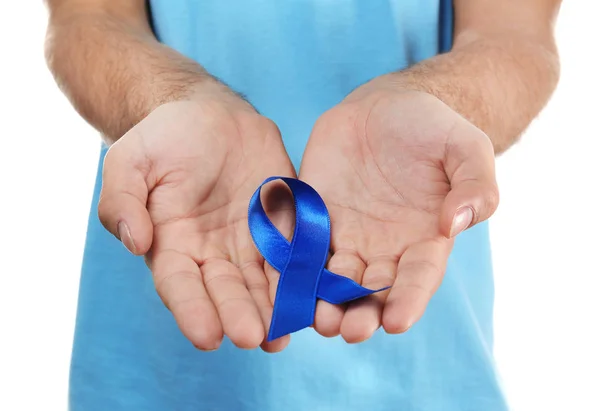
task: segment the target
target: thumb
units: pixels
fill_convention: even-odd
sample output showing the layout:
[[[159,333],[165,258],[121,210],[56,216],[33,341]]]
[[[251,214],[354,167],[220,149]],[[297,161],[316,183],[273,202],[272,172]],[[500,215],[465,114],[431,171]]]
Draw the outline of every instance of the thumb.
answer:
[[[149,190],[146,181],[146,177],[150,170],[150,162],[140,153],[130,147],[124,136],[121,140],[111,146],[105,157],[102,176],[103,180],[98,209],[99,218],[104,227],[121,241],[129,251],[136,255],[142,255],[148,252],[152,242],[153,232],[153,226],[146,206]]]
[[[441,233],[450,239],[470,227],[489,218],[495,211],[498,205],[499,199],[498,189],[495,176],[495,159],[493,146],[487,136],[481,131],[470,124],[466,124],[467,127],[456,127],[449,139],[444,166],[452,188],[444,200],[440,221]]]

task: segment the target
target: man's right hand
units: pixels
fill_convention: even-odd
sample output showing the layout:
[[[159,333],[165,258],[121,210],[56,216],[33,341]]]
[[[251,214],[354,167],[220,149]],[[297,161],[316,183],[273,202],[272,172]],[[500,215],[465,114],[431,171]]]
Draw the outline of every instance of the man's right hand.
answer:
[[[274,123],[258,114],[244,101],[228,93],[224,97],[194,99],[164,104],[156,109],[111,146],[105,158],[99,216],[104,226],[119,239],[133,254],[146,256],[158,293],[175,318],[183,334],[200,350],[213,350],[218,348],[225,333],[237,347],[255,348],[261,345],[265,351],[275,352],[284,349],[290,337],[284,337],[269,343],[264,342],[272,313],[272,300],[277,284],[278,274],[266,264],[252,243],[247,222],[248,201],[255,190],[264,179],[273,175],[296,176],[285,150],[278,129]],[[285,220],[292,221],[294,217],[286,216]]]

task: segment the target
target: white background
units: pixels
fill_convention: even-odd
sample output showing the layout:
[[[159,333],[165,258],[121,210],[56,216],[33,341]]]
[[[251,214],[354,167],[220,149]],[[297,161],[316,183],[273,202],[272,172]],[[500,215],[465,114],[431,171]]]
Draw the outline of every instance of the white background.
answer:
[[[517,146],[497,161],[502,204],[491,222],[497,290],[496,319],[496,356],[508,395],[515,411],[600,411],[600,270],[597,257],[600,253],[600,130],[600,63],[600,8],[595,1],[571,0],[564,3],[556,32],[563,61],[561,82],[553,100]],[[46,14],[41,2],[13,1],[2,7],[0,26],[0,410],[66,410],[67,380],[80,266],[99,145],[98,135],[76,115],[54,84],[44,64],[42,48]]]

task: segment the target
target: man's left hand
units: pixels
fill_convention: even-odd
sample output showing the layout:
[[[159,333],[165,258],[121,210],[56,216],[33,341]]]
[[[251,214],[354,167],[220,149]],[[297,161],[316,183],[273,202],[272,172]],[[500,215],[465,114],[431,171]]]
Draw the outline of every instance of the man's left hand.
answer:
[[[437,98],[427,93],[380,87],[369,92],[368,84],[358,89],[340,104],[327,112],[318,120],[312,133],[301,165],[300,178],[315,188],[325,200],[331,216],[331,256],[327,267],[332,272],[350,277],[365,287],[376,289],[392,284],[392,289],[352,303],[345,307],[335,306],[323,301],[318,301],[314,327],[321,334],[327,336],[342,335],[347,342],[359,342],[367,339],[382,325],[388,333],[403,333],[422,316],[430,299],[441,283],[455,236],[469,227],[488,218],[495,211],[498,202],[493,145],[485,134]]]

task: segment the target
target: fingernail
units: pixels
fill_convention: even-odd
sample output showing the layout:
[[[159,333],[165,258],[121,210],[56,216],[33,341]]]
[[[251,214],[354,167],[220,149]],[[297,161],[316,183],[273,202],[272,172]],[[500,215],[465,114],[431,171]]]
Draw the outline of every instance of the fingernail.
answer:
[[[473,211],[471,207],[466,206],[459,209],[456,213],[453,220],[450,232],[450,237],[454,237],[469,227],[473,221],[474,215]]]
[[[131,253],[136,254],[136,248],[128,226],[124,221],[119,221],[117,229],[119,238],[124,245]]]
[[[220,347],[223,341],[223,338],[220,338],[213,347],[205,349],[204,351],[207,352],[212,352],[217,351]]]

